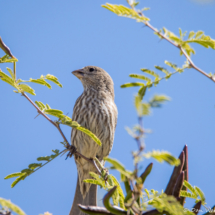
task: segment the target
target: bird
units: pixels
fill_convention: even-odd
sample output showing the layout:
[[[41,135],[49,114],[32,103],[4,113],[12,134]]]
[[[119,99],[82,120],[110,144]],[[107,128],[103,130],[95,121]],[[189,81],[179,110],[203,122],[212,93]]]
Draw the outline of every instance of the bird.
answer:
[[[112,148],[113,144],[118,113],[116,105],[114,101],[114,84],[112,79],[108,73],[101,68],[94,66],[85,66],[87,67],[73,71],[72,74],[76,76],[82,83],[84,90],[80,97],[76,101],[73,111],[72,120],[77,122],[82,126],[89,130],[99,138],[103,145],[100,146],[86,134],[76,129],[72,129],[71,136],[71,143],[76,149],[80,153],[86,157],[91,159],[95,157],[102,162],[104,157],[108,156]],[[96,172],[95,168],[91,163],[79,156],[74,155],[78,173],[78,176],[75,195],[69,215],[84,215],[85,213],[81,212],[77,204],[97,206],[97,186],[95,185],[83,182],[83,180],[91,178],[88,172]]]

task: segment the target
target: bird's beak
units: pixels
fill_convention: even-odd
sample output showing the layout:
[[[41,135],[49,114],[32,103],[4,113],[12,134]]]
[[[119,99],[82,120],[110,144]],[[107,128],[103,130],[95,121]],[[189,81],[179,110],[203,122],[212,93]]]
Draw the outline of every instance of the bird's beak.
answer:
[[[84,73],[83,69],[78,69],[80,70],[76,70],[71,73],[76,76],[76,77],[80,79],[83,78],[84,74]]]

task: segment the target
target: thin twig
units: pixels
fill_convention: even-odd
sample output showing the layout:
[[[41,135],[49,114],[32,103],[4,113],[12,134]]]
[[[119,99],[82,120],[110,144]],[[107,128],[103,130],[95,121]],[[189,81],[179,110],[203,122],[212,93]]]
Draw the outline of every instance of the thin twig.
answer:
[[[191,67],[199,72],[214,82],[215,82],[215,78],[214,77],[209,75],[205,72],[196,66],[186,52],[181,46],[177,44],[172,41],[166,36],[160,32],[148,22],[143,22],[146,24],[144,25],[148,27],[155,32],[161,37],[166,40],[170,43],[177,48],[181,50],[181,51],[187,59],[188,60]],[[128,1],[129,6],[140,15],[143,16],[144,16],[142,12],[137,12],[134,6]]]
[[[34,173],[41,168],[53,160],[65,151],[67,149],[62,150],[56,157],[55,157],[51,160],[48,161],[35,170],[30,174],[33,174]]]

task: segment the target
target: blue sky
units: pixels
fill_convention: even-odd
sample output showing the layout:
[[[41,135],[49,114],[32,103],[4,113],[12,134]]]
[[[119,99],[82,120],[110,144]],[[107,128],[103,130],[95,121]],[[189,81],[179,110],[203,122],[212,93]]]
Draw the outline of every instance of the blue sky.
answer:
[[[48,73],[57,76],[63,85],[62,89],[52,84],[53,90],[34,84],[30,85],[36,90],[36,97],[31,96],[32,100],[42,101],[49,104],[52,108],[59,109],[71,116],[74,104],[76,100],[83,90],[81,82],[70,72],[88,65],[95,65],[103,68],[110,74],[114,81],[115,87],[115,101],[117,105],[119,114],[113,149],[110,156],[117,159],[129,169],[133,169],[131,151],[136,149],[136,143],[125,131],[125,126],[134,126],[137,122],[137,117],[133,103],[134,96],[139,88],[121,89],[120,84],[132,81],[128,74],[133,73],[141,73],[140,68],[154,69],[154,65],[164,66],[165,59],[181,66],[186,59],[180,55],[178,50],[165,41],[160,41],[150,29],[130,19],[119,17],[100,6],[107,1],[96,0],[92,1],[83,0],[75,1],[66,0],[62,1],[51,0],[43,1],[12,1],[1,1],[1,23],[0,34],[3,40],[11,49],[13,54],[18,58],[17,69],[17,76],[22,79],[37,78]],[[29,164],[35,162],[37,157],[51,154],[51,149],[63,149],[59,143],[62,139],[59,133],[50,123],[40,116],[34,119],[37,114],[35,110],[25,98],[13,92],[11,86],[0,82],[1,120],[0,128],[1,134],[0,179],[1,197],[8,199],[18,205],[28,214],[36,215],[48,211],[56,215],[69,213],[75,190],[77,175],[76,167],[73,159],[58,158],[25,180],[20,182],[15,188],[9,188],[12,181],[2,179],[8,174],[22,170]],[[152,115],[144,119],[144,126],[154,132],[146,137],[146,152],[155,149],[167,150],[177,157],[186,143],[188,145],[189,155],[189,180],[191,184],[199,187],[204,191],[208,206],[214,205],[214,176],[215,151],[214,136],[215,108],[215,84],[195,70],[188,70],[181,74],[174,75],[167,81],[163,81],[156,87],[147,92],[145,100],[149,99],[155,94],[167,94],[172,100],[159,109],[155,109]],[[148,7],[152,9],[144,13],[151,19],[151,24],[159,29],[165,27],[177,34],[179,26],[183,31],[192,31],[203,30],[205,34],[215,38],[215,30],[213,26],[215,5],[213,3],[203,4],[193,1],[146,0],[140,2],[140,7]],[[151,160],[144,160],[141,166],[146,167],[150,161],[155,163],[153,169],[145,184],[146,188],[160,191],[165,188],[174,167]],[[214,50],[204,48],[193,44],[196,54],[192,58],[195,63],[207,73],[214,72],[215,64],[214,58],[215,54]],[[127,4],[121,0],[112,0],[108,3],[119,4]],[[70,128],[63,127],[65,135],[70,138]],[[195,201],[187,201],[187,206],[191,208]],[[11,65],[2,64],[1,69],[6,72],[5,66]],[[98,191],[101,198],[105,192]],[[0,51],[1,57],[4,52]]]

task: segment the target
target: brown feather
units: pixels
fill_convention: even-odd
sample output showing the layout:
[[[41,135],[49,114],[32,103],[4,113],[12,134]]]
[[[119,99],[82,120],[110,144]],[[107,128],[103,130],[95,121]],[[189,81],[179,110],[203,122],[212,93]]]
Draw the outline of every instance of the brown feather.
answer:
[[[89,158],[97,157],[101,162],[103,159],[103,157],[108,156],[112,148],[113,144],[115,129],[117,121],[117,108],[114,102],[114,85],[112,80],[108,73],[102,69],[98,67],[92,66],[87,66],[82,69],[74,71],[73,74],[77,76],[81,81],[85,90],[77,100],[74,107],[72,119],[78,122],[82,126],[88,129],[96,135],[102,142],[102,146],[97,145],[91,138],[82,132],[75,129],[72,130],[71,137],[71,142],[77,149],[80,153]],[[80,191],[84,200],[90,188],[90,184],[84,183],[83,180],[90,178],[89,172],[91,171],[95,172],[96,171],[92,164],[81,158],[76,155],[75,159],[78,171],[79,182],[80,186]]]

